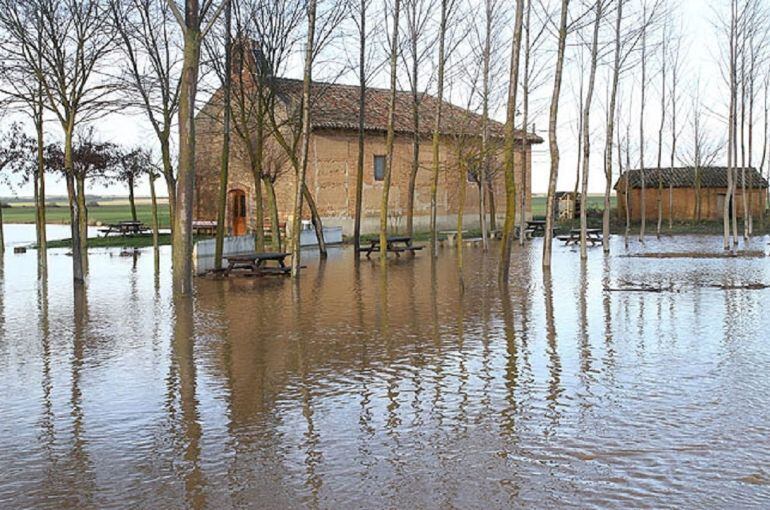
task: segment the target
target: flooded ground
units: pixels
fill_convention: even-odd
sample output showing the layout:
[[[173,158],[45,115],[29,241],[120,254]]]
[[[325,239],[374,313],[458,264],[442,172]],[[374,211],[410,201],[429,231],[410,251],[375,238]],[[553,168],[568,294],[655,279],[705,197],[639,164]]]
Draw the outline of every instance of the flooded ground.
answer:
[[[167,248],[157,277],[150,250],[134,258],[103,250],[91,253],[88,289],[74,294],[70,279],[71,260],[61,251],[51,251],[48,284],[36,284],[34,253],[5,256],[0,294],[0,507],[79,508],[325,508],[698,507],[766,507],[770,496],[770,289],[768,258],[706,259],[625,257],[626,253],[718,251],[722,241],[712,237],[680,237],[624,248],[618,241],[609,259],[597,247],[583,266],[575,248],[556,247],[553,273],[544,276],[540,268],[540,240],[515,251],[509,292],[501,292],[496,283],[496,248],[490,257],[473,247],[465,249],[465,292],[461,294],[454,249],[444,248],[434,268],[426,253],[392,262],[384,273],[375,261],[355,265],[351,249],[335,249],[323,265],[309,251],[299,286],[286,279],[197,280],[194,300],[172,299]],[[750,249],[765,251],[768,239],[756,239]]]

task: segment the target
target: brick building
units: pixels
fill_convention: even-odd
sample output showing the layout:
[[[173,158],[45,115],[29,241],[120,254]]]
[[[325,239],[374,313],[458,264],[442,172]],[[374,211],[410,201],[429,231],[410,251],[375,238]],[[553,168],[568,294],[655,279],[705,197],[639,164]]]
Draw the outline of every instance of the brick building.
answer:
[[[671,208],[674,220],[685,221],[697,219],[697,198],[700,194],[700,220],[717,220],[723,218],[725,202],[727,195],[727,169],[723,167],[702,167],[698,169],[691,167],[682,168],[648,168],[644,170],[645,195],[645,216],[649,219],[657,218],[657,199],[659,191],[659,181],[663,188],[662,199],[663,218],[668,218]],[[626,217],[626,192],[630,193],[628,199],[631,220],[637,221],[641,219],[642,173],[638,168],[623,173],[615,185],[618,201],[618,212],[620,217]],[[755,168],[746,168],[746,197],[749,202],[751,213],[755,217],[761,215],[765,209],[767,201],[768,183]],[[736,212],[738,217],[744,216],[742,169],[738,168],[735,200],[737,208]]]
[[[314,82],[311,95],[312,130],[307,171],[307,185],[314,198],[325,226],[342,226],[346,235],[352,234],[354,213],[358,154],[358,114],[359,88],[354,86]],[[441,166],[438,193],[438,220],[440,228],[452,228],[456,223],[459,199],[459,179],[467,179],[465,206],[466,221],[471,228],[479,223],[479,188],[477,182],[481,126],[481,116],[444,101],[443,107],[440,152]],[[217,91],[196,117],[197,134],[195,220],[212,220],[216,218],[222,141],[221,116],[221,91]],[[369,88],[366,96],[365,145],[362,229],[364,233],[377,231],[386,151],[385,145],[389,90]],[[389,206],[391,231],[405,228],[408,187],[413,156],[412,94],[398,91],[396,104],[394,156]],[[240,235],[255,228],[255,183],[243,139],[233,133],[231,144],[227,215],[230,234]],[[429,222],[432,155],[431,138],[437,99],[425,94],[420,101],[420,137],[419,168],[415,183],[414,230],[427,230]],[[274,142],[268,142],[264,161],[278,176],[273,184],[280,221],[289,223],[293,205],[293,171],[283,149]],[[298,117],[303,81],[273,77],[271,82],[282,118],[289,119],[282,128],[290,139],[298,123],[290,120]],[[491,144],[495,149],[491,170],[490,186],[498,217],[503,216],[505,207],[502,165],[500,155],[504,125],[490,120]],[[525,191],[529,215],[531,191],[531,158],[527,157],[527,172],[523,188],[521,181],[524,156],[531,154],[531,144],[543,143],[539,136],[517,131],[515,162],[517,189]],[[269,218],[266,194],[263,189],[264,218]],[[310,217],[306,205],[302,216]]]

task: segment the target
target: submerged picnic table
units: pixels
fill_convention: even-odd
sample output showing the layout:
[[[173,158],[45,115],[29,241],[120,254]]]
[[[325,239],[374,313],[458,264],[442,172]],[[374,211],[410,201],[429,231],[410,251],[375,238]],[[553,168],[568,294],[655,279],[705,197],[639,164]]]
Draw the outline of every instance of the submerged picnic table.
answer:
[[[593,246],[602,243],[602,229],[586,229],[586,241]],[[569,235],[559,236],[558,239],[564,241],[566,245],[575,244],[580,244],[580,229],[571,229]]]
[[[414,254],[414,252],[422,249],[422,246],[414,246],[412,243],[412,238],[408,236],[391,236],[387,238],[386,251],[394,253],[399,257],[401,252],[409,252]],[[361,250],[367,253],[366,254],[367,258],[369,258],[372,252],[379,252],[381,248],[379,238],[375,238],[370,241],[370,246]]]
[[[113,233],[119,234],[123,236],[137,234],[141,234],[150,230],[150,228],[138,221],[123,221],[121,222],[112,224],[108,224],[106,228],[99,229],[99,232],[103,233],[103,236],[106,237]]]
[[[224,257],[229,264],[225,270],[225,276],[230,276],[231,272],[238,269],[243,269],[248,270],[243,274],[252,275],[277,274],[287,274],[291,271],[285,262],[285,258],[292,254],[285,252],[267,252],[259,253],[255,252],[253,253],[226,256]],[[265,263],[269,261],[274,261],[278,265],[271,267],[266,267]]]
[[[545,236],[546,220],[529,220],[525,222],[527,226],[524,234],[527,238],[531,238],[537,235]],[[516,235],[519,236],[519,229],[517,225],[516,230]],[[556,229],[552,226],[552,236]]]

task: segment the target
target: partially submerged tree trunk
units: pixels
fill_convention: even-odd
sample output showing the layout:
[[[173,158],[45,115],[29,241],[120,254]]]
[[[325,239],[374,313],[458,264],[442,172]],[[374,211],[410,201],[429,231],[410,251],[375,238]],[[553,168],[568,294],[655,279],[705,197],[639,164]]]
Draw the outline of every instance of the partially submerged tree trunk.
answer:
[[[597,0],[595,5],[596,11],[596,16],[594,24],[593,37],[591,49],[591,65],[590,69],[587,93],[583,113],[583,167],[581,189],[580,232],[580,252],[582,260],[587,258],[587,209],[586,205],[588,193],[588,186],[590,151],[590,113],[595,85],[598,55],[598,41],[600,25],[603,15],[604,0]]]
[[[35,121],[37,137],[37,170],[36,174],[37,184],[37,200],[36,204],[37,214],[37,220],[39,227],[37,237],[37,243],[39,275],[43,279],[47,274],[47,243],[46,220],[46,199],[44,149],[42,109],[42,98],[40,105],[41,110]]]
[[[529,112],[530,76],[530,63],[531,47],[530,32],[531,6],[532,0],[526,0],[526,7],[524,23],[524,32],[525,36],[524,45],[524,77],[522,83],[522,103],[523,107],[522,118],[522,130],[524,138],[522,156],[522,163],[519,194],[520,199],[519,206],[519,242],[520,246],[524,245],[526,225],[527,183],[529,160],[528,156],[530,152],[528,149],[527,135]]]
[[[179,124],[178,170],[172,234],[172,272],[175,289],[183,295],[192,293],[192,229],[193,199],[195,184],[195,159],[196,143],[195,124],[194,120],[202,37],[197,0],[187,0],[187,5],[184,32],[184,50],[178,112]]]
[[[229,170],[232,104],[231,102],[232,78],[231,53],[232,49],[231,40],[231,2],[227,1],[225,9],[225,37],[224,44],[225,48],[224,73],[222,77],[223,91],[223,140],[221,156],[217,210],[217,223],[215,245],[215,269],[220,270],[222,266],[222,262],[226,224],[227,196],[229,177]]]
[[[153,244],[153,250],[156,268],[157,269],[159,262],[159,224],[157,202],[157,198],[155,186],[155,182],[156,176],[151,172],[148,177],[151,196],[152,216],[151,224]]]
[[[643,243],[645,239],[646,219],[646,198],[645,165],[644,154],[645,156],[645,139],[644,132],[645,110],[646,105],[647,65],[646,59],[647,51],[647,27],[648,23],[647,10],[647,4],[643,2],[642,36],[641,59],[641,84],[640,99],[641,97],[639,124],[639,142],[640,178],[640,220],[639,241]]]
[[[76,199],[78,207],[78,229],[79,233],[80,249],[82,260],[82,264],[84,275],[88,270],[88,237],[87,239],[88,219],[85,186],[85,177],[76,174]]]
[[[365,152],[365,118],[366,96],[366,16],[367,0],[361,0],[360,8],[359,31],[359,103],[358,126],[358,151],[356,173],[355,207],[354,220],[354,250],[357,256],[360,251],[361,217],[362,213],[363,191],[364,164]],[[272,191],[273,195],[274,201],[274,191]]]
[[[301,260],[300,230],[303,201],[303,196],[306,190],[305,180],[311,131],[310,97],[312,77],[313,52],[315,45],[315,29],[317,4],[316,0],[309,0],[307,7],[308,24],[304,60],[303,84],[300,156],[298,168],[295,166],[294,201],[293,207],[291,249],[292,253],[291,276],[296,279],[300,274]],[[320,241],[322,240],[322,231]]]
[[[515,159],[516,143],[515,136],[517,97],[519,82],[520,53],[522,37],[523,13],[523,0],[516,0],[516,5],[514,25],[514,33],[512,43],[510,77],[507,102],[508,100],[505,130],[504,149],[503,153],[504,161],[504,174],[506,194],[506,214],[502,237],[502,245],[499,278],[502,283],[507,281],[510,265],[510,261],[516,218],[516,208]],[[524,231],[519,234],[524,235]]]
[[[73,279],[76,284],[84,282],[84,269],[81,249],[80,230],[79,226],[80,222],[80,212],[75,183],[72,141],[72,129],[65,129],[64,152],[64,159],[65,175],[68,194],[68,202],[70,213],[70,220],[72,247],[73,273]],[[75,124],[70,121],[70,125]]]
[[[138,221],[138,219],[135,202],[135,194],[134,190],[135,186],[135,180],[133,176],[129,176],[128,178],[129,198],[129,202],[132,220],[134,222]]]
[[[277,204],[277,200],[273,183],[269,177],[265,176],[264,175],[263,180],[267,194],[268,208],[270,216],[271,230],[271,242],[273,250],[279,252],[282,250],[282,243],[280,230],[278,209]]]
[[[667,64],[668,54],[667,56],[668,33],[664,26],[663,36],[661,44],[661,104],[661,116],[658,133],[657,169],[656,168],[657,178],[657,193],[656,198],[657,212],[656,237],[660,238],[662,228],[663,214],[663,188],[664,190],[662,175],[663,134],[666,117],[666,84]]]
[[[616,8],[614,51],[614,60],[612,70],[611,87],[607,119],[604,161],[605,182],[604,205],[602,226],[603,238],[602,242],[604,253],[610,253],[610,213],[611,203],[610,198],[612,186],[612,172],[613,142],[617,104],[617,94],[619,81],[621,54],[621,28],[624,0],[618,0]],[[625,195],[629,194],[626,189]]]
[[[489,121],[490,69],[492,32],[492,24],[495,5],[488,0],[485,3],[485,36],[482,57],[482,120],[481,149],[482,159],[479,171],[479,195],[480,227],[482,234],[482,248],[485,253],[488,249],[489,228],[486,220],[487,202],[485,198],[487,194],[487,183],[489,172],[490,151],[489,142]],[[490,224],[495,224],[493,219]]]
[[[569,0],[562,0],[558,36],[558,45],[554,75],[554,82],[549,113],[549,147],[551,159],[548,190],[546,200],[546,222],[542,263],[544,268],[551,268],[551,263],[553,237],[547,234],[553,231],[554,217],[554,201],[558,176],[560,158],[557,137],[557,130],[558,112],[567,35],[567,20]]]
[[[388,204],[393,164],[394,142],[395,134],[394,130],[395,108],[397,85],[398,38],[399,30],[400,0],[394,0],[393,31],[391,36],[390,59],[390,85],[388,109],[386,144],[386,164],[381,201],[379,230],[380,248],[380,261],[384,265],[387,258],[387,236]]]

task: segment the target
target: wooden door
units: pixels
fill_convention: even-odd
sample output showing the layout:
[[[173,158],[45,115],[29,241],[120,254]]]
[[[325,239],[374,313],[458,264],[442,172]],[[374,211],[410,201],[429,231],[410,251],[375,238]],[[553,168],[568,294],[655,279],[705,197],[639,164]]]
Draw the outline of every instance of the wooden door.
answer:
[[[232,190],[230,193],[231,223],[231,231],[233,236],[241,236],[246,234],[247,228],[246,196],[244,190]]]

